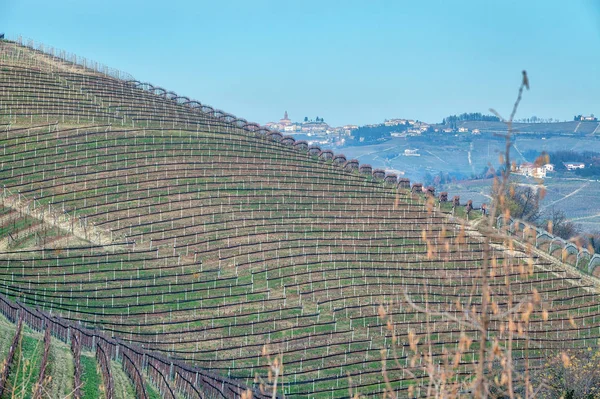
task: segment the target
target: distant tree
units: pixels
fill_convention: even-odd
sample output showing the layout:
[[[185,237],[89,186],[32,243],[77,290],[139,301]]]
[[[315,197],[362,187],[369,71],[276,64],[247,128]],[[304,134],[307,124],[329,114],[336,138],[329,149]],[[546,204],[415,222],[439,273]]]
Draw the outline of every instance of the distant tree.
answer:
[[[304,118],[304,122],[308,122],[308,118],[306,115]]]
[[[540,226],[550,231],[555,235],[560,237],[564,239],[570,239],[578,234],[578,229],[576,225],[572,222],[567,219],[566,215],[563,211],[558,209],[552,208],[547,215],[544,221]]]
[[[515,218],[532,223],[536,223],[540,217],[540,195],[539,191],[529,186],[520,186],[513,182],[505,187],[505,192],[503,195],[505,199],[506,206],[510,211],[510,215]],[[493,191],[493,196],[499,195],[496,188]]]
[[[540,201],[539,190],[535,190],[534,188],[527,186],[519,186],[514,189],[514,192],[510,198],[516,205],[515,212],[511,214],[517,217],[517,218],[531,222],[536,222],[540,216]]]
[[[315,122],[319,122],[320,117],[319,119],[318,115],[315,120],[317,121]]]

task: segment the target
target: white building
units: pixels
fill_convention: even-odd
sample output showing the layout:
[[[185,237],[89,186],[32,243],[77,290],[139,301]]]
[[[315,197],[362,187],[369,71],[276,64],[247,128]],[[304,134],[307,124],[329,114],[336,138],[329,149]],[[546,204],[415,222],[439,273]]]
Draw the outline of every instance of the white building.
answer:
[[[387,126],[391,126],[404,125],[408,122],[407,121],[406,119],[392,119],[384,121],[384,125]]]
[[[588,116],[586,116],[582,115],[580,118],[581,121],[597,121],[597,118],[592,114]]]
[[[566,168],[571,171],[574,170],[579,169],[583,169],[585,168],[585,164],[580,162],[567,162],[563,163]]]
[[[285,133],[286,132],[295,132],[300,130],[300,126],[295,124],[290,125],[286,126],[284,128]]]
[[[538,165],[531,163],[522,163],[516,172],[520,174],[528,177],[541,178],[545,178],[546,176],[547,170],[545,166]]]

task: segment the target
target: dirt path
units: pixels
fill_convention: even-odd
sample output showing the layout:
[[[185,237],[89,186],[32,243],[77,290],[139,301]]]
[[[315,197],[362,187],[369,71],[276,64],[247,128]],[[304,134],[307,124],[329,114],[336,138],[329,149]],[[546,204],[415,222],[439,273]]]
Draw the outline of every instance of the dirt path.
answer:
[[[598,213],[593,215],[580,217],[574,218],[572,218],[569,220],[576,221],[588,219],[592,219],[595,218],[600,217],[600,213]]]
[[[447,164],[447,162],[441,158],[430,151],[426,150],[424,151],[430,154],[442,162],[446,164]]]
[[[82,240],[98,245],[111,244],[112,241],[109,232],[91,225],[86,228],[81,226],[71,215],[65,214],[61,214],[57,211],[51,212],[39,206],[35,208],[32,206],[30,201],[22,196],[21,201],[15,194],[4,198],[4,206],[9,207],[16,211],[19,211],[26,215],[39,220],[49,226],[54,226],[59,228],[69,234],[69,233]]]

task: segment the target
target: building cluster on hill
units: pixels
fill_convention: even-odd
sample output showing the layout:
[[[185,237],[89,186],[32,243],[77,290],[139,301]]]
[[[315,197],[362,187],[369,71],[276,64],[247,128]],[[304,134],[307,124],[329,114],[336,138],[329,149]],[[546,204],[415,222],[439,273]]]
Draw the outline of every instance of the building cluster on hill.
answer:
[[[555,171],[555,166],[549,163],[542,165],[526,162],[516,167],[513,173],[519,174],[527,177],[540,178],[545,178],[547,174]],[[562,164],[567,171],[573,171],[585,168],[585,163],[581,162],[563,162]]]
[[[515,168],[514,173],[522,175],[527,177],[540,178],[545,178],[548,172],[554,172],[554,165],[549,163],[542,165],[534,163],[525,162]]]
[[[363,127],[373,128],[382,126],[391,127],[397,126],[399,130],[390,132],[392,137],[402,137],[420,135],[425,132],[444,133],[470,133],[476,135],[482,134],[479,128],[470,129],[464,126],[458,127],[445,127],[432,125],[421,121],[409,119],[388,119],[390,120],[385,120],[383,124],[376,124],[366,125]]]
[[[306,116],[302,122],[294,122],[289,118],[287,110],[284,115],[278,122],[268,122],[265,126],[270,129],[289,134],[300,133],[312,136],[341,135],[350,136],[352,131],[359,128],[357,125],[346,125],[339,127],[332,127],[325,122],[323,118],[316,117],[313,121]]]
[[[403,128],[401,131],[391,132],[391,137],[401,137],[415,135],[419,135],[429,130],[431,125],[420,121],[416,121],[411,119],[391,119],[389,120],[385,120],[383,125],[388,127],[393,126],[400,126]]]
[[[349,124],[337,127],[331,126],[325,122],[323,118],[318,117],[313,120],[306,117],[302,122],[294,122],[290,119],[287,110],[282,118],[277,122],[269,122],[264,125],[268,128],[282,133],[295,134],[300,133],[317,136],[322,135],[335,135],[352,136],[352,132],[360,128],[358,125]],[[395,118],[393,119],[386,119],[383,123],[375,124],[368,124],[360,127],[367,128],[375,128],[384,127],[392,128],[391,137],[404,137],[410,135],[419,135],[430,130],[432,125],[416,120]],[[393,127],[398,127],[397,131],[394,131]]]
[[[595,114],[592,114],[588,116],[584,115],[577,115],[574,117],[574,121],[589,122],[597,122],[598,120],[598,118],[593,115]]]

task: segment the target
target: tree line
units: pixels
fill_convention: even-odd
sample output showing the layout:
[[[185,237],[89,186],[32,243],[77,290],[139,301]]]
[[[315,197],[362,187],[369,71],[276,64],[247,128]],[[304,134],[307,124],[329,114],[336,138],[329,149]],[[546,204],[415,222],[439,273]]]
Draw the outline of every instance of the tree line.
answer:
[[[442,120],[442,124],[451,126],[455,129],[457,122],[468,121],[481,121],[498,122],[501,120],[497,116],[491,115],[487,115],[480,113],[463,113],[459,115],[451,115],[447,117]]]

